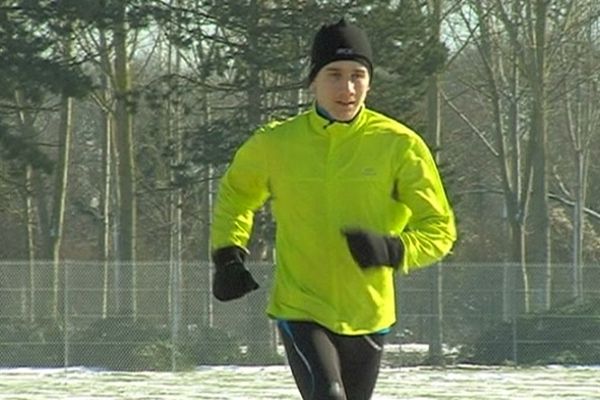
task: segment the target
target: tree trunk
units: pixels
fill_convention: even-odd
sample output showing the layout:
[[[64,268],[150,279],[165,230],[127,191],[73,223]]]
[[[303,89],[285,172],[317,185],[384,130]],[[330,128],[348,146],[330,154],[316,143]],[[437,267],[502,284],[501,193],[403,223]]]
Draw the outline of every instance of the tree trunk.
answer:
[[[182,282],[182,228],[183,224],[182,213],[183,193],[179,181],[180,167],[183,161],[183,147],[181,131],[179,123],[180,115],[179,103],[181,103],[180,92],[176,90],[175,99],[169,97],[167,104],[167,133],[169,140],[175,147],[175,152],[170,166],[169,205],[170,240],[169,255],[170,264],[169,279],[169,307],[171,318],[171,335],[173,350],[172,369],[177,371],[177,358],[175,357],[178,347],[179,332],[181,324]],[[179,51],[170,43],[168,49],[167,72],[168,76],[177,76],[180,72],[181,59]],[[179,6],[179,2],[175,0],[176,5]]]
[[[204,318],[202,321],[205,326],[214,327],[214,297],[212,294],[213,277],[211,265],[211,253],[212,247],[210,234],[212,223],[212,213],[214,201],[215,190],[215,176],[213,165],[209,163],[205,168],[204,174],[206,183],[204,195],[205,213],[205,223],[202,231],[205,239],[203,245],[205,249],[203,261],[207,261],[206,270],[206,287],[204,299]],[[204,123],[208,124],[211,120],[211,113],[207,96],[204,102]]]
[[[53,274],[53,291],[52,314],[55,319],[59,316],[61,294],[60,281],[60,254],[63,232],[67,192],[70,151],[72,132],[72,98],[62,97],[60,109],[61,117],[59,131],[59,154],[57,166],[55,172],[54,200],[52,204],[53,209],[52,214],[50,235],[52,256]]]
[[[571,100],[571,95],[567,80],[564,80],[563,95],[566,119],[567,119],[567,129],[573,147],[574,155],[575,178],[573,186],[573,228],[572,239],[573,245],[571,278],[572,298],[577,302],[582,302],[583,298],[580,270],[583,260],[584,214],[583,212],[585,204],[584,198],[585,154],[582,145],[582,132],[584,123],[581,113],[581,105],[583,101],[579,83],[576,84],[575,97],[575,106]],[[575,80],[582,80],[581,70],[578,64],[575,68]]]
[[[575,165],[576,173],[574,189],[575,195],[573,214],[573,270],[572,279],[573,297],[578,304],[584,302],[583,283],[583,275],[582,271],[583,267],[584,221],[585,193],[585,157],[584,150],[580,147],[575,154]]]
[[[430,332],[429,357],[432,364],[437,365],[444,365],[443,346],[443,279],[441,262],[429,268],[431,287],[431,311]],[[428,80],[427,103],[427,135],[434,149],[436,162],[439,164],[440,160],[440,150],[442,145],[441,128],[441,114],[440,101],[439,78],[438,73],[434,73]],[[440,39],[441,14],[442,0],[434,0],[430,2],[431,38],[432,42],[441,44]]]
[[[47,269],[45,264],[39,262],[38,258],[46,261],[50,259],[46,235],[36,235],[40,232],[48,232],[48,218],[46,206],[46,202],[39,199],[44,199],[43,187],[40,182],[39,173],[34,167],[29,159],[25,167],[25,179],[24,186],[26,190],[25,206],[28,224],[27,229],[27,241],[30,269],[30,308],[30,319],[45,318],[52,313],[52,299],[50,290],[42,290],[37,294],[38,288],[52,289],[52,275]],[[22,91],[18,90],[15,93],[15,99],[18,109],[18,127],[24,137],[32,143],[36,135],[34,124],[34,118],[29,110],[29,106]],[[38,238],[41,242],[38,255]]]
[[[36,315],[36,271],[35,267],[36,263],[35,234],[35,208],[33,199],[32,174],[33,173],[31,164],[25,167],[25,204],[27,249],[28,257],[29,297],[28,314],[29,322],[34,322]]]
[[[563,80],[563,91],[562,95],[568,135],[571,143],[574,159],[574,181],[571,187],[571,193],[564,193],[573,198],[573,232],[572,236],[573,248],[571,272],[572,284],[572,296],[575,301],[581,304],[584,300],[583,267],[585,262],[584,255],[585,220],[584,216],[587,187],[587,175],[589,166],[590,140],[594,135],[597,128],[598,114],[596,110],[598,105],[598,88],[597,83],[589,79],[596,73],[595,44],[593,29],[594,17],[598,12],[591,4],[581,12],[585,19],[574,36],[575,44],[567,49],[563,55],[562,62],[568,67],[572,65],[572,72]]]
[[[529,191],[523,185],[524,180],[522,166],[523,155],[521,149],[519,114],[519,82],[520,74],[517,62],[517,50],[514,45],[511,50],[513,62],[510,68],[509,83],[510,102],[508,106],[508,130],[505,135],[509,137],[506,142],[507,148],[504,153],[506,171],[504,175],[505,200],[509,230],[510,247],[508,264],[503,283],[503,322],[514,321],[517,315],[519,304],[523,304],[525,309],[529,308],[526,297],[517,296],[517,288],[519,284],[519,275],[521,279],[521,285],[526,293],[529,287],[526,270],[526,260],[525,256],[526,246],[525,223]]]
[[[259,59],[261,55],[258,42],[260,33],[258,29],[260,24],[261,6],[261,0],[251,0],[248,9],[248,18],[246,22],[246,29],[248,37],[245,59],[248,65],[247,85],[248,113],[248,123],[250,129],[256,129],[263,121],[262,109],[263,95],[260,72]],[[275,350],[270,348],[270,341],[264,339],[270,338],[270,321],[266,318],[260,318],[256,316],[264,315],[264,294],[259,292],[255,296],[249,297],[247,304],[249,318],[248,323],[250,327],[248,331],[250,334],[248,352],[249,358],[257,361],[268,360]],[[263,256],[266,251],[266,241],[262,239],[264,220],[265,208],[255,214],[255,225],[253,241],[254,247],[250,249],[252,261],[264,261]]]
[[[107,318],[109,311],[108,305],[109,297],[109,270],[111,227],[111,210],[112,198],[111,194],[112,188],[111,182],[112,170],[112,133],[113,120],[109,100],[110,87],[109,78],[112,70],[109,58],[109,50],[105,33],[102,29],[99,34],[99,48],[101,68],[100,100],[100,125],[102,128],[103,139],[102,154],[102,180],[103,184],[102,197],[102,230],[100,242],[101,259],[103,263],[102,292],[102,318]]]
[[[117,287],[117,313],[121,315],[136,318],[137,306],[135,290],[136,282],[135,259],[136,225],[136,200],[135,167],[134,161],[131,87],[127,47],[127,28],[125,2],[121,0],[117,21],[113,29],[115,52],[114,68],[115,72],[115,131],[118,162],[117,168],[119,177],[119,238],[117,268],[119,267]]]
[[[67,193],[70,153],[72,137],[72,98],[62,94],[60,108],[60,119],[58,135],[59,140],[58,153],[58,158],[55,170],[55,175],[54,196],[52,204],[52,214],[49,233],[51,246],[53,273],[53,291],[52,314],[55,319],[58,318],[61,307],[60,299],[65,298],[60,296],[61,292],[60,266],[60,253],[63,234],[64,221]],[[72,43],[70,38],[66,38],[64,44],[64,55],[66,59],[70,59]]]
[[[551,305],[551,251],[548,194],[546,106],[546,63],[545,59],[547,4],[547,0],[536,0],[533,4],[526,6],[534,8],[526,13],[534,19],[529,28],[532,41],[528,54],[528,78],[532,93],[532,107],[529,157],[531,157],[532,175],[532,189],[529,227],[532,232],[529,243],[529,259],[531,263],[528,269],[531,288],[530,299],[531,311],[539,311],[548,310]]]
[[[520,302],[528,309],[528,301],[526,296],[517,296],[517,288],[520,283],[524,289],[524,293],[528,291],[528,282],[525,257],[525,235],[524,224],[529,193],[523,185],[527,180],[523,179],[521,143],[521,135],[519,123],[519,31],[515,21],[519,21],[520,9],[520,0],[515,0],[509,5],[498,2],[497,15],[493,14],[478,1],[472,2],[477,12],[480,37],[479,51],[482,56],[488,93],[491,103],[493,118],[493,130],[498,146],[498,161],[506,213],[506,225],[509,248],[503,273],[502,290],[502,320],[511,322],[516,316]],[[499,44],[505,40],[497,36],[498,28],[495,24],[495,15],[499,17],[507,31],[511,46],[509,56],[504,57]],[[505,74],[504,69],[508,69],[509,73]],[[511,6],[510,11],[504,8]]]

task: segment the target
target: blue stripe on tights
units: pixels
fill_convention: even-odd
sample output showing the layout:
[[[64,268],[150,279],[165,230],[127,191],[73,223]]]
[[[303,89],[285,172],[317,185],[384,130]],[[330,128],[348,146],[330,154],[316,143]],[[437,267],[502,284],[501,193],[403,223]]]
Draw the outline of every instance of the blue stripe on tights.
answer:
[[[301,351],[297,344],[293,334],[291,324],[286,320],[277,320],[277,323],[281,330],[287,334],[290,338],[294,349],[298,355],[305,365],[308,371],[311,378],[311,394],[310,398],[314,398],[314,392],[316,388],[315,377],[309,362],[305,355]]]

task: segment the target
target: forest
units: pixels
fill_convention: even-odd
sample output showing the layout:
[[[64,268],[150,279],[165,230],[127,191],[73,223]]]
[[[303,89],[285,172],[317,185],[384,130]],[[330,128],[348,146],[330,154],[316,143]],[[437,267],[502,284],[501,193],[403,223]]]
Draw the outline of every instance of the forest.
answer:
[[[26,293],[20,310],[33,319],[61,314],[65,261],[101,266],[94,283],[115,299],[103,299],[102,316],[137,313],[136,289],[145,265],[156,262],[168,267],[169,297],[182,288],[198,286],[197,272],[182,268],[182,264],[209,261],[210,210],[219,178],[237,148],[261,123],[294,115],[313,104],[306,82],[311,39],[319,26],[345,17],[366,28],[374,47],[374,75],[367,106],[404,122],[423,136],[435,155],[458,220],[459,240],[445,263],[470,267],[451,269],[452,279],[464,280],[462,291],[480,286],[490,277],[472,266],[493,264],[503,269],[496,285],[502,293],[498,319],[509,320],[519,313],[546,311],[561,303],[581,303],[599,296],[597,279],[600,266],[600,166],[593,161],[600,156],[600,2],[591,0],[1,0],[0,7],[0,288],[9,288],[11,265],[17,265]],[[267,206],[257,214],[251,249],[253,262],[270,261],[275,227]],[[441,288],[444,265],[431,267],[426,278]],[[433,298],[433,310],[444,307],[439,292]]]

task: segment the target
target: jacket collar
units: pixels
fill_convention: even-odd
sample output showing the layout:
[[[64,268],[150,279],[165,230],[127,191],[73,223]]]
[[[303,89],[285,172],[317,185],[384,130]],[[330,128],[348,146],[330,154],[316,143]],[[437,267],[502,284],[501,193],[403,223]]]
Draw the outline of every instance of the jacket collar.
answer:
[[[316,102],[314,102],[308,114],[309,122],[314,132],[319,134],[328,136],[333,135],[337,137],[348,135],[355,132],[364,125],[366,118],[365,106],[363,105],[356,116],[352,121],[348,122],[331,121],[323,116],[318,112]]]

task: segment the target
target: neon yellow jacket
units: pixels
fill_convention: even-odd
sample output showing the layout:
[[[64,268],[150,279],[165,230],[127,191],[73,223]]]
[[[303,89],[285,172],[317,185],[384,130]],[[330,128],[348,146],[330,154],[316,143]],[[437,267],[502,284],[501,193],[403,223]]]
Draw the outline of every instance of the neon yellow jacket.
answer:
[[[319,115],[313,105],[311,110],[283,122],[269,124],[258,130],[238,151],[221,181],[213,215],[212,234],[212,247],[216,249],[233,245],[246,247],[251,231],[254,213],[269,197],[276,225],[276,270],[267,312],[271,318],[314,321],[337,333],[353,335],[371,333],[390,327],[395,322],[394,269],[386,267],[361,269],[352,258],[342,232],[343,228],[361,228],[398,237],[403,242],[405,253],[400,269],[404,273],[437,261],[449,252],[456,237],[454,218],[433,159],[426,145],[418,135],[400,123],[364,107],[351,123],[331,123]]]

